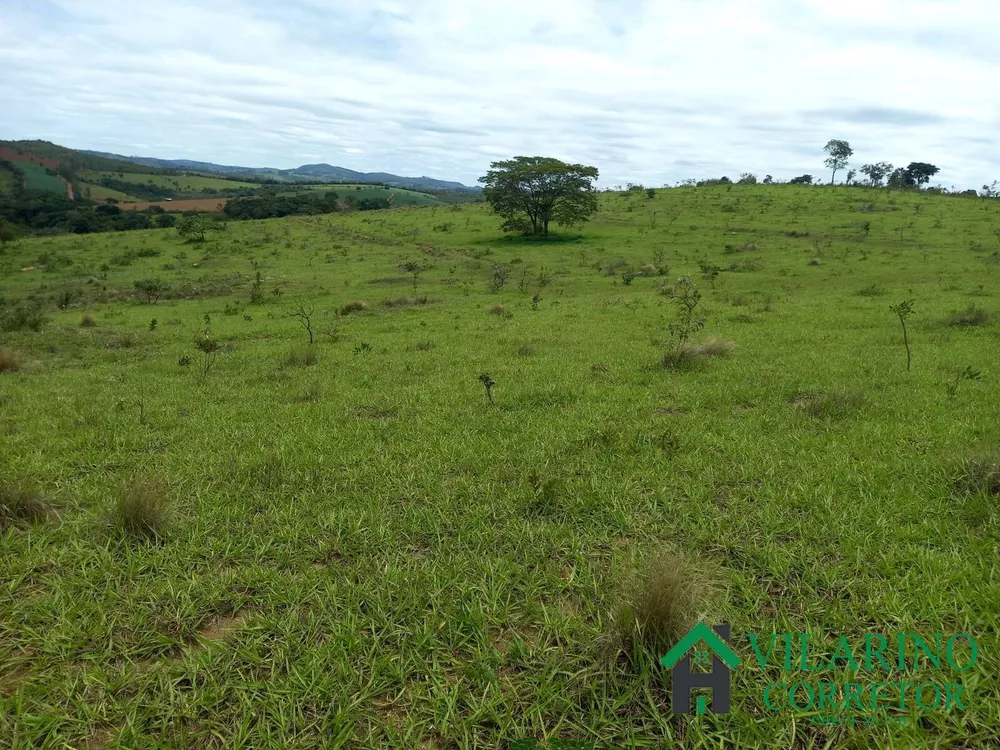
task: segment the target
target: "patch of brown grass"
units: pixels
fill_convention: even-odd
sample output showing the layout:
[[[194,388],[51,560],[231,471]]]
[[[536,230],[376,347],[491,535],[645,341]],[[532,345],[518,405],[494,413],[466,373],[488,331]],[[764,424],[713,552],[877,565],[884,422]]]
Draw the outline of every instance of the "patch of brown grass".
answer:
[[[128,480],[123,487],[112,510],[112,526],[126,536],[137,539],[154,539],[163,535],[171,518],[173,501],[171,489],[167,481],[158,476],[139,476]]]
[[[340,311],[342,315],[347,315],[356,312],[361,312],[365,310],[367,306],[364,301],[358,299],[348,300],[342,307]]]
[[[4,347],[0,347],[0,373],[12,373],[20,371],[23,367],[23,362],[19,353],[11,348]]]
[[[689,343],[679,349],[671,350],[664,355],[662,363],[665,368],[674,369],[680,369],[693,366],[699,361],[706,358],[727,356],[736,346],[734,342],[717,337],[712,337],[704,342],[695,344]]]
[[[661,552],[652,556],[647,562],[644,569],[628,587],[613,619],[610,631],[603,636],[598,644],[600,653],[611,662],[623,656],[632,663],[648,660],[656,661],[678,641],[700,617],[708,605],[714,588],[710,579],[693,568],[681,557],[673,553]]]
[[[52,511],[51,505],[46,498],[32,488],[20,487],[8,482],[0,482],[0,531],[18,522],[38,523],[47,519]]]

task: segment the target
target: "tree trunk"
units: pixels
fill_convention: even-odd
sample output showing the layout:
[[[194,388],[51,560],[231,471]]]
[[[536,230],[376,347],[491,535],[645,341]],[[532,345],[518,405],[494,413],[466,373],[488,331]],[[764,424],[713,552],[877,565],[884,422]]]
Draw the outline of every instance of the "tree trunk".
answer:
[[[549,220],[547,217],[545,220],[544,218],[543,231],[543,236],[548,236],[548,228]]]

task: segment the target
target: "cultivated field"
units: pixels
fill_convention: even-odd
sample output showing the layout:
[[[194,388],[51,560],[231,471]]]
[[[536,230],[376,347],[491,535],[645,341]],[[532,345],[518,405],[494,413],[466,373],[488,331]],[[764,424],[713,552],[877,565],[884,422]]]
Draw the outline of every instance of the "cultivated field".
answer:
[[[47,325],[3,333],[0,383],[0,619],[0,747],[495,748],[526,738],[576,740],[593,747],[840,748],[995,747],[1000,743],[998,519],[1000,202],[850,188],[734,186],[604,195],[593,222],[546,242],[504,238],[485,206],[408,209],[230,223],[201,242],[185,242],[170,230],[23,240],[0,254],[0,294],[9,306],[31,296],[44,302]],[[766,681],[808,679],[779,665],[762,672],[742,645],[729,714],[675,715],[670,710],[669,676],[648,633],[620,632],[633,581],[651,569],[650,596],[689,603],[691,612],[741,633],[808,632],[816,642],[874,632],[972,633],[981,649],[973,668],[954,675],[945,664],[933,680],[960,678],[967,688],[965,711],[889,710],[890,726],[816,725],[815,710],[768,710],[760,699]],[[689,274],[702,295],[694,313],[705,322],[680,366],[663,367],[679,305],[664,293]],[[910,371],[899,318],[889,307],[912,299]],[[170,286],[153,305],[133,282],[157,278]],[[310,314],[311,345],[297,312]]]
[[[67,190],[66,183],[57,176],[48,174],[46,168],[29,162],[22,162],[17,165],[24,173],[24,185],[26,189],[59,193],[66,196]]]

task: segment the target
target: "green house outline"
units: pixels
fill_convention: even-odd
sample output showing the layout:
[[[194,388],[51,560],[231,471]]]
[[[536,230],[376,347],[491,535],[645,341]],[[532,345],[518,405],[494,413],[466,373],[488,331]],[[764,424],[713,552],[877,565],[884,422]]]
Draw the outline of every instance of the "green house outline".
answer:
[[[686,636],[661,658],[660,663],[667,668],[671,668],[681,660],[687,652],[695,646],[698,641],[704,641],[709,647],[731,670],[740,665],[741,661],[737,654],[708,626],[703,622],[698,622],[689,632]]]

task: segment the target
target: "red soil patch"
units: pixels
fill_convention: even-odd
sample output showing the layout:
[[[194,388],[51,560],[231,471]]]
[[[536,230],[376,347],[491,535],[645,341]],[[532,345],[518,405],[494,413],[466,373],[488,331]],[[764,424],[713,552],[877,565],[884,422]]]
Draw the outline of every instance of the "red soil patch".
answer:
[[[199,211],[206,212],[221,212],[229,198],[198,199],[166,201],[146,202],[123,202],[117,205],[123,210],[130,210],[143,211],[153,206],[161,207],[167,212]]]
[[[44,158],[31,154],[19,152],[9,148],[4,147],[0,147],[0,159],[2,159],[17,163],[29,163],[38,165],[46,168],[57,169],[60,163],[56,160]]]

